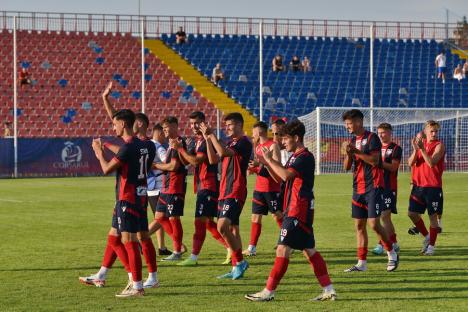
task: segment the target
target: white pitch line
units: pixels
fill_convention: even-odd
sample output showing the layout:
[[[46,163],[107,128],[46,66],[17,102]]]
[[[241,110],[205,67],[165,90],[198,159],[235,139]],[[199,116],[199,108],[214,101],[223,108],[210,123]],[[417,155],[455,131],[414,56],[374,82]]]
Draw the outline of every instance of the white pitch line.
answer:
[[[0,201],[7,202],[19,203],[23,203],[24,201],[12,199],[4,199],[0,198]]]

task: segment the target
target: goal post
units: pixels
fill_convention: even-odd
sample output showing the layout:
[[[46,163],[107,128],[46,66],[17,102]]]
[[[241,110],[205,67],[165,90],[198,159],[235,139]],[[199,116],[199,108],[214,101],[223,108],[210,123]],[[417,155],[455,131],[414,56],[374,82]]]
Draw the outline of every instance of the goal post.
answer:
[[[400,171],[410,171],[406,161],[412,151],[411,140],[416,134],[422,130],[426,120],[437,120],[441,125],[439,136],[446,146],[445,162],[447,171],[458,172],[468,172],[468,109],[406,108],[358,108],[364,113],[364,126],[369,130],[372,114],[373,120],[373,129],[374,133],[378,125],[383,122],[390,123],[393,128],[393,140],[403,148],[403,156]],[[342,119],[342,113],[353,108],[347,107],[320,107],[310,113],[298,118],[305,124],[306,132],[304,143],[315,156],[316,160],[316,174],[337,173],[344,172],[342,163],[345,153],[342,147],[351,137],[345,128]]]

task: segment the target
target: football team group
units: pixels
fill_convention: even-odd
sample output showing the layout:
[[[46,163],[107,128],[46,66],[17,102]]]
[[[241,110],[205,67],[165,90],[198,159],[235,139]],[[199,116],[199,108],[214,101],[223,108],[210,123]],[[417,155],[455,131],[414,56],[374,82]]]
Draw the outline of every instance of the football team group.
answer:
[[[272,123],[273,140],[268,137],[268,125],[261,121],[253,125],[252,138],[245,136],[243,118],[240,113],[229,113],[223,118],[226,142],[220,140],[207,123],[203,112],[195,111],[189,117],[193,138],[182,138],[179,134],[177,118],[169,116],[153,127],[152,139],[147,136],[149,125],[147,115],[126,109],[115,110],[108,98],[112,88],[111,83],[103,93],[104,105],[113,125],[116,136],[124,140],[120,146],[94,138],[92,146],[104,174],[116,173],[116,200],[101,267],[96,274],[79,278],[81,283],[101,287],[105,285],[107,274],[118,257],[130,277],[127,286],[117,297],[143,296],[144,289],[159,287],[157,274],[156,251],[151,236],[155,232],[160,242],[165,232],[173,241],[173,250],[161,261],[177,261],[179,266],[196,266],[208,230],[212,236],[227,252],[226,264],[232,264],[232,269],[218,279],[241,279],[250,265],[245,258],[255,256],[262,227],[262,217],[271,213],[280,230],[274,263],[264,289],[259,292],[245,295],[246,299],[253,301],[269,301],[274,299],[276,289],[288,268],[289,259],[294,250],[302,250],[323,290],[314,300],[322,301],[335,300],[337,296],[328,273],[326,262],[316,248],[313,228],[314,214],[314,183],[315,157],[304,145],[305,125],[297,119],[286,123],[280,119]],[[402,148],[392,140],[392,126],[386,122],[378,125],[378,134],[365,130],[362,111],[353,108],[342,115],[343,122],[352,139],[343,143],[344,169],[353,171],[353,193],[351,201],[351,213],[355,225],[357,245],[357,263],[344,271],[350,274],[367,270],[368,239],[367,226],[375,232],[379,242],[373,250],[375,254],[387,254],[388,260],[386,270],[390,273],[399,267],[399,246],[391,217],[396,212],[397,186],[397,175],[402,156]],[[422,255],[433,255],[436,238],[441,229],[441,218],[443,209],[442,178],[445,150],[444,144],[438,139],[439,124],[431,119],[411,141],[412,151],[407,161],[412,170],[412,189],[409,201],[408,215],[414,224],[409,233],[423,235]],[[180,218],[184,215],[187,172],[193,166],[196,201],[194,227],[191,255],[183,260],[181,255],[188,250],[183,243],[183,228]],[[247,197],[247,174],[256,174],[256,182],[252,200],[251,233],[248,248],[242,250],[239,219]],[[147,265],[148,277],[143,283],[141,253]],[[427,209],[430,225],[428,230],[421,216]],[[147,216],[148,203],[155,218],[149,224]]]

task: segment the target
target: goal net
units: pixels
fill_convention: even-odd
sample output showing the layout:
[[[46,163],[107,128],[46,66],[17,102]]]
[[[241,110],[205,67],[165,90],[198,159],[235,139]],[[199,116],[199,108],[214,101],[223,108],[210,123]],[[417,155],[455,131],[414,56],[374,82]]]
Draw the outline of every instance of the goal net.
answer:
[[[439,136],[446,146],[446,170],[456,172],[468,172],[468,109],[432,109],[426,108],[422,109],[380,108],[359,108],[364,114],[364,124],[367,129],[371,129],[375,132],[378,125],[383,122],[390,123],[393,128],[393,140],[403,148],[403,157],[399,171],[409,171],[406,161],[412,150],[410,141],[417,133],[421,131],[425,122],[432,119],[438,121],[441,125]],[[344,172],[342,163],[344,158],[344,152],[341,145],[351,138],[344,126],[342,119],[342,114],[352,108],[339,108],[321,107],[310,113],[299,118],[306,126],[305,144],[314,154],[316,158],[316,174],[329,173],[339,173]]]

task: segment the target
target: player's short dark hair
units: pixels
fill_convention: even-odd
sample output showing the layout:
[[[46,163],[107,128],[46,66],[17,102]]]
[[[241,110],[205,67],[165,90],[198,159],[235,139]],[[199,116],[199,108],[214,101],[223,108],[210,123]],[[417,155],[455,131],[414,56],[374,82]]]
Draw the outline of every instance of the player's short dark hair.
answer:
[[[135,121],[135,115],[133,111],[129,109],[122,109],[118,111],[113,115],[113,119],[119,120],[123,120],[126,128],[132,128]]]
[[[204,121],[205,119],[205,114],[203,112],[199,111],[195,111],[193,112],[189,115],[189,119],[198,119]]]
[[[242,125],[244,124],[244,120],[242,114],[237,112],[227,114],[224,118],[224,121],[233,121],[237,123],[241,123]]]
[[[381,129],[389,131],[392,131],[393,129],[391,125],[392,124],[386,123],[381,123],[377,128],[377,129]]]
[[[149,121],[148,117],[143,113],[141,112],[135,114],[135,120],[141,121],[143,122],[145,127],[148,127],[149,125]]]
[[[168,116],[162,121],[162,125],[167,124],[177,124],[178,126],[178,119],[174,116]]]
[[[153,126],[153,131],[163,131],[163,128],[160,123],[158,123]]]
[[[286,124],[286,123],[283,119],[279,118],[272,122],[272,126],[273,125],[281,126]]]
[[[266,132],[268,131],[268,126],[265,122],[261,121],[256,122],[253,126],[253,128],[259,128]]]
[[[364,118],[364,116],[362,112],[358,109],[352,109],[347,111],[342,115],[342,117],[343,121],[350,120],[358,119],[363,120]]]
[[[289,136],[293,136],[297,135],[302,142],[305,134],[305,126],[301,121],[297,120],[294,120],[286,124],[284,129],[283,134]]]

